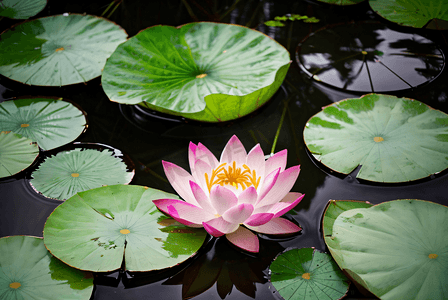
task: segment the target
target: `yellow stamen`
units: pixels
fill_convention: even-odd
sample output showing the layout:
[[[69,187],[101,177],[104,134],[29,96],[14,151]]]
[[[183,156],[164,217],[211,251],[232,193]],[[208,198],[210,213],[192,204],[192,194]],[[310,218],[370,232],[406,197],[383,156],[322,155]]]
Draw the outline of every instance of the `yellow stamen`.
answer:
[[[223,163],[213,170],[211,176],[206,173],[204,174],[206,183],[210,192],[213,185],[218,184],[222,186],[226,184],[234,186],[237,190],[239,185],[244,190],[251,186],[258,188],[261,178],[256,176],[256,171],[250,169],[247,165],[243,164],[242,166],[244,170],[236,166],[236,162],[234,161],[231,166],[227,166],[227,170],[224,166],[228,163]]]
[[[14,283],[10,283],[9,286],[11,288],[16,289],[20,287],[22,285],[18,282],[12,282]]]

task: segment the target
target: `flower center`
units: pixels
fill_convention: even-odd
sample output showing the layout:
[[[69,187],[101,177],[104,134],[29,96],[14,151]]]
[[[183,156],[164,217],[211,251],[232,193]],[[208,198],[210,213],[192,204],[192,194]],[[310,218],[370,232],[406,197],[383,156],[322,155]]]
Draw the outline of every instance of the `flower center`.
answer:
[[[222,186],[227,185],[233,185],[237,190],[239,185],[244,190],[248,187],[253,186],[257,188],[260,182],[261,177],[257,178],[255,170],[251,170],[248,166],[244,164],[242,165],[243,169],[239,167],[236,167],[236,162],[234,161],[231,167],[229,164],[226,169],[227,163],[223,163],[213,170],[210,179],[207,173],[205,173],[205,178],[209,192],[210,192],[213,185],[218,184]]]

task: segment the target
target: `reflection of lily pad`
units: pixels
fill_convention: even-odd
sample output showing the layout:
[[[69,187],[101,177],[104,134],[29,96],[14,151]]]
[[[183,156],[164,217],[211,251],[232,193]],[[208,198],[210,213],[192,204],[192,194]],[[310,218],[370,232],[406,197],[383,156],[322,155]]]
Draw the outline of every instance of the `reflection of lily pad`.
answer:
[[[332,235],[332,230],[334,222],[339,215],[343,212],[353,209],[358,208],[367,208],[372,206],[372,204],[368,202],[363,201],[347,200],[330,200],[327,205],[324,212],[322,222],[322,228],[324,237]]]
[[[61,146],[74,140],[86,129],[86,119],[84,115],[80,110],[70,103],[60,99],[42,98],[35,98],[31,99],[17,99],[0,103],[0,131],[12,131],[37,142],[42,149],[47,150]]]
[[[47,3],[47,0],[2,0],[0,3],[0,16],[3,16],[15,19],[27,19],[30,17],[34,16],[44,9]]]
[[[38,155],[39,151],[37,144],[27,138],[21,136],[21,135],[10,132],[8,133],[4,132],[0,132],[0,178],[10,176],[15,174],[23,170],[32,164]]]
[[[418,101],[414,100],[385,95],[370,94],[357,99],[347,99],[333,104],[326,107],[308,121],[304,131],[304,139],[308,148],[316,159],[335,171],[346,174],[352,172],[358,165],[362,166],[356,178],[380,182],[403,182],[423,178],[442,171],[448,167],[448,115],[440,111],[433,109]]]
[[[225,121],[238,118],[255,110],[267,101],[280,86],[289,67],[290,58],[288,51],[274,40],[257,31],[244,27],[235,25],[201,22],[203,23],[191,23],[178,28],[167,26],[154,26],[142,31],[118,47],[106,63],[102,77],[102,86],[110,99],[119,103],[132,104],[141,103],[154,110],[183,116],[192,119],[210,122]]]
[[[379,204],[370,208],[362,208],[349,210],[340,214],[334,223],[332,236],[324,238],[328,247],[339,266],[360,284],[381,299],[423,299],[440,300],[448,298],[447,282],[448,282],[448,221],[448,207],[435,203],[418,200],[397,200]]]
[[[182,262],[194,254],[202,245],[206,236],[205,230],[186,227],[169,219],[157,209],[152,200],[163,198],[175,199],[177,196],[157,190],[139,186],[121,185],[113,185],[94,189],[78,193],[57,207],[47,220],[44,229],[44,239],[46,247],[51,253],[64,262],[78,269],[100,272],[112,271],[121,267],[124,258],[125,269],[132,271],[145,271],[161,269],[173,266]]]
[[[376,92],[384,93],[415,88],[431,81],[442,72],[445,62],[443,53],[437,44],[422,36],[414,33],[405,33],[389,28],[385,25],[378,22],[365,21],[361,22],[337,24],[326,26],[312,33],[301,42],[297,49],[297,59],[302,70],[310,77],[317,81],[340,89],[365,93]]]
[[[316,300],[323,299],[334,300],[342,298],[348,291],[349,282],[345,276],[333,260],[330,255],[317,251],[312,248],[303,248],[301,249],[293,249],[285,252],[278,256],[272,263],[270,267],[271,273],[271,281],[274,286],[282,297],[287,300],[292,299]]]
[[[7,300],[20,299],[26,300],[37,299],[46,299],[51,300],[68,299],[73,300],[90,299],[93,289],[93,276],[87,276],[88,274],[72,268],[64,264],[50,254],[45,247],[42,238],[27,236],[12,236],[0,238],[0,293],[1,299]]]
[[[445,0],[415,0],[411,1],[395,0],[369,0],[370,5],[374,11],[387,20],[397,23],[401,25],[419,28],[423,28],[426,24],[432,20],[448,21],[448,2]],[[448,28],[439,28],[443,30]]]
[[[129,183],[133,179],[134,172],[127,172],[126,165],[120,158],[114,157],[112,152],[108,150],[100,151],[89,149],[76,149],[74,150],[61,152],[46,159],[32,175],[31,184],[40,192],[47,197],[64,200],[69,198],[78,192],[84,191],[106,185],[123,184]]]
[[[343,6],[349,5],[353,5],[364,1],[366,0],[318,0],[318,1],[327,3],[332,4]]]
[[[49,86],[59,86],[84,82],[99,76],[106,60],[119,44],[126,40],[126,33],[117,25],[105,19],[87,15],[58,15],[37,19],[19,24],[12,29],[1,34],[0,45],[0,74],[17,81],[32,85]]]

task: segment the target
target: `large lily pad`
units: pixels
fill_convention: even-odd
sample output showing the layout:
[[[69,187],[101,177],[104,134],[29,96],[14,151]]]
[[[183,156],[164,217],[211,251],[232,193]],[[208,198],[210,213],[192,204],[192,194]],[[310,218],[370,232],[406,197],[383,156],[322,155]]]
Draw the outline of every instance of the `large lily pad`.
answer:
[[[71,268],[52,256],[45,248],[42,238],[27,236],[11,236],[9,237],[0,238],[0,298],[6,300],[12,300],[21,299],[25,300],[40,299],[57,300],[61,299],[74,300],[90,299],[93,289],[93,275]]]
[[[332,235],[332,229],[335,221],[340,214],[348,210],[359,208],[367,208],[373,205],[369,202],[364,201],[348,200],[330,200],[327,205],[324,211],[322,222],[322,228],[324,237]]]
[[[197,229],[187,227],[162,214],[153,203],[152,200],[163,198],[177,199],[175,195],[140,186],[122,185],[114,185],[94,189],[78,193],[57,207],[49,217],[44,228],[44,239],[46,247],[52,254],[66,263],[78,269],[100,272],[116,270],[121,267],[124,259],[124,269],[131,271],[143,271],[156,270],[171,267],[182,262],[194,254],[202,245],[206,236],[206,231],[201,228]]]
[[[15,174],[23,170],[31,165],[39,154],[39,150],[37,144],[27,138],[21,136],[21,135],[10,132],[8,133],[4,132],[0,132],[0,178],[10,176]]]
[[[349,281],[342,272],[329,254],[319,252],[312,248],[304,248],[300,249],[293,249],[285,252],[278,256],[272,263],[270,267],[271,272],[271,281],[273,285],[284,299],[292,299],[319,300],[323,299],[332,300],[340,299],[346,295],[349,285]]]
[[[108,60],[105,66],[102,77],[102,87],[109,98],[113,101],[128,104],[141,103],[152,109],[202,121],[213,122],[232,120],[250,113],[265,103],[275,92],[281,84],[289,67],[290,59],[288,51],[274,40],[255,30],[236,25],[203,22],[187,24],[178,28],[167,26],[154,26],[142,31],[118,47]]]
[[[47,0],[2,0],[0,3],[0,16],[3,16],[15,19],[27,19],[30,17],[34,16],[43,10],[47,3]]]
[[[325,237],[325,242],[339,266],[360,284],[378,297],[384,300],[393,299],[425,299],[440,300],[448,298],[448,272],[448,221],[448,207],[430,202],[418,200],[395,200],[377,205],[370,208],[362,208],[349,210],[340,214],[334,223],[332,237]]]
[[[315,158],[331,169],[341,173],[347,174],[353,171],[357,166],[362,165],[356,178],[379,182],[403,182],[423,178],[442,171],[448,167],[448,115],[440,111],[433,109],[418,101],[386,95],[370,94],[357,99],[347,99],[328,106],[309,120],[304,130],[304,139],[307,146]]]
[[[125,41],[127,36],[124,30],[117,25],[105,19],[88,15],[70,15],[66,14],[47,17],[21,23],[10,30],[5,31],[0,37],[0,74],[17,81],[31,85],[50,86],[59,86],[85,82],[99,76],[106,60],[119,44]]]
[[[37,142],[42,149],[47,150],[61,146],[74,140],[87,128],[86,119],[83,113],[76,107],[72,104],[61,99],[45,98],[23,98],[0,103],[0,131],[12,131]]]
[[[65,200],[77,193],[106,185],[123,184],[128,184],[132,179],[135,173],[126,171],[126,164],[119,158],[113,156],[113,152],[107,149],[102,151],[91,149],[76,149],[69,151],[64,151],[47,158],[32,174],[33,179],[29,181],[39,192],[48,197],[61,200]]]
[[[430,21],[441,21],[440,26],[448,21],[448,2],[445,0],[415,0],[411,1],[395,0],[369,0],[370,5],[374,11],[387,20],[406,26],[421,28],[425,27]],[[446,25],[439,29],[447,29]],[[437,26],[433,28],[438,30]]]

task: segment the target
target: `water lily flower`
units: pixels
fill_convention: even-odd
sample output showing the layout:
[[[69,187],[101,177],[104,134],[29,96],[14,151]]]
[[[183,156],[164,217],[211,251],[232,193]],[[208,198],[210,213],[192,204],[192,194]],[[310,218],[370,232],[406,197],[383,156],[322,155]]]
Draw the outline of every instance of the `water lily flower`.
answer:
[[[247,153],[239,139],[234,134],[228,142],[223,151],[219,160],[201,143],[195,144],[190,141],[189,152],[189,161],[191,174],[182,168],[170,162],[162,161],[165,173],[170,183],[183,200],[169,199],[159,199],[153,201],[160,210],[169,215],[182,224],[193,227],[203,227],[207,232],[216,237],[225,236],[233,244],[247,251],[255,253],[259,251],[259,244],[258,237],[252,231],[267,234],[283,234],[299,232],[301,228],[291,221],[280,217],[299,203],[304,195],[294,192],[289,192],[293,186],[300,172],[300,166],[294,166],[286,169],[287,150],[278,152],[266,160],[259,143]]]

